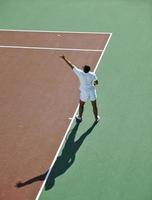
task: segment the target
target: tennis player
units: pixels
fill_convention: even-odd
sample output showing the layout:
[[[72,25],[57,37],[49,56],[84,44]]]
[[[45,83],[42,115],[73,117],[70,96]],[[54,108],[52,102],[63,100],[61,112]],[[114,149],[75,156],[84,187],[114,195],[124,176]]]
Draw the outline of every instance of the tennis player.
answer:
[[[79,115],[76,116],[76,118],[80,123],[82,120],[82,116],[84,108],[84,106],[87,101],[91,101],[93,109],[93,111],[95,118],[95,122],[97,122],[101,119],[100,118],[98,114],[98,110],[96,101],[97,97],[96,90],[95,86],[99,84],[98,83],[97,77],[95,73],[90,71],[90,66],[87,65],[83,66],[83,70],[80,69],[73,64],[63,55],[61,57],[71,68],[77,76],[79,78],[80,84],[80,98],[79,111]]]

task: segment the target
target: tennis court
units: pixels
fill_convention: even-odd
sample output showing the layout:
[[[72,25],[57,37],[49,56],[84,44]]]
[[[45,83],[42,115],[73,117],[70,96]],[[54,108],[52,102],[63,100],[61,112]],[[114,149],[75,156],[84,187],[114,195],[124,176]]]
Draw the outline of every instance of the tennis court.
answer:
[[[52,200],[82,200],[103,200],[151,200],[151,192],[152,176],[151,172],[152,164],[151,156],[152,148],[151,122],[152,116],[152,74],[151,59],[152,46],[150,38],[152,34],[151,21],[151,1],[122,1],[118,0],[72,1],[62,0],[64,1],[18,1],[0,1],[0,8],[0,142],[0,174],[1,178],[0,189],[0,199],[5,200],[13,199],[18,200]],[[88,102],[85,106],[83,122],[78,125],[75,121],[75,116],[78,110],[79,92],[79,82],[73,73],[60,57],[64,53],[74,64],[81,67],[86,64],[92,66],[92,71],[96,71],[99,82],[97,89],[99,113],[103,118],[102,122],[95,124],[91,106]]]
[[[36,171],[40,173],[48,169],[48,162],[52,166],[57,158],[60,147],[65,140],[65,137],[74,119],[76,111],[76,107],[79,101],[78,94],[78,85],[72,73],[59,57],[64,54],[74,60],[78,56],[79,62],[75,64],[82,67],[87,60],[88,64],[92,66],[92,71],[96,67],[98,62],[102,57],[102,55],[105,50],[111,35],[110,33],[78,33],[46,32],[12,31],[0,30],[1,44],[1,62],[2,66],[1,71],[3,75],[1,82],[2,100],[1,109],[3,125],[1,127],[2,132],[5,133],[1,141],[1,147],[5,153],[9,150],[9,154],[4,154],[5,160],[2,166],[6,165],[5,169],[1,169],[1,176],[5,184],[3,191],[7,198],[11,198],[13,192],[17,194],[13,198],[20,199],[18,198],[26,199],[26,187],[24,192],[18,189],[30,183],[25,179]],[[34,191],[38,192],[39,185],[36,187],[32,186],[29,194],[33,199],[35,195]],[[17,164],[24,158],[19,167]],[[11,159],[15,156],[15,162]],[[17,186],[15,189],[15,179]],[[72,116],[71,124],[69,121]],[[10,187],[10,192],[7,191]],[[41,164],[43,162],[43,169]]]

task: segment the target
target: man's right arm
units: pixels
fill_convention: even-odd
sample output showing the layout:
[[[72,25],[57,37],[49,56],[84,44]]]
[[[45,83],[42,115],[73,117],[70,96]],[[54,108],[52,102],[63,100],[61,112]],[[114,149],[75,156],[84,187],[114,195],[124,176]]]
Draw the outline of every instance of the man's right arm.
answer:
[[[94,79],[93,84],[94,86],[98,85],[99,82],[98,81],[96,74],[94,74]]]
[[[72,70],[74,67],[74,66],[63,54],[61,57],[71,68]]]
[[[95,80],[94,83],[94,87],[96,84],[97,86],[99,82],[97,81],[99,80]]]

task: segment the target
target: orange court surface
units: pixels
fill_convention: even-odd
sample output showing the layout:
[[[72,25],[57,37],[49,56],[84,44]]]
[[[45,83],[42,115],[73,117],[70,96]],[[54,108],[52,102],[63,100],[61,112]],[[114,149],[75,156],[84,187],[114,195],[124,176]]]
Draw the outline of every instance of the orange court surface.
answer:
[[[60,57],[63,54],[70,58],[74,64],[81,67],[86,64],[92,66],[92,70],[96,70],[97,65],[101,58],[111,35],[110,33],[81,33],[63,32],[19,31],[11,30],[13,31],[0,30],[0,77],[0,93],[1,98],[0,105],[1,114],[0,117],[1,125],[0,129],[1,135],[0,145],[1,153],[1,158],[0,173],[1,179],[0,188],[1,192],[0,197],[1,200],[8,199],[14,199],[31,200],[35,198],[43,182],[39,181],[26,187],[17,188],[16,185],[19,181],[23,182],[42,173],[47,171],[50,165],[53,161],[64,137],[70,122],[69,118],[73,118],[74,113],[77,107],[79,99],[78,80],[71,70],[65,64]],[[42,181],[45,179],[46,173],[39,177]]]

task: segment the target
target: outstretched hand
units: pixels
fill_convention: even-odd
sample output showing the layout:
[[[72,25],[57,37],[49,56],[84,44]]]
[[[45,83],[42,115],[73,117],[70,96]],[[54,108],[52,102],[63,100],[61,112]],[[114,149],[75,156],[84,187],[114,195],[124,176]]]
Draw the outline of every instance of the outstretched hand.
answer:
[[[63,55],[61,56],[60,56],[71,68],[72,70],[74,67],[74,65]]]
[[[65,56],[63,55],[59,57],[61,57],[61,58],[65,60]]]

